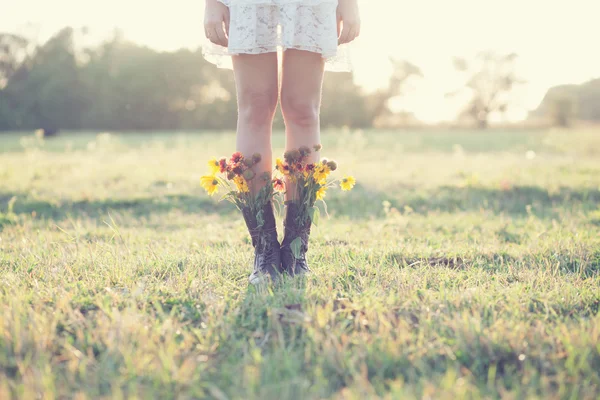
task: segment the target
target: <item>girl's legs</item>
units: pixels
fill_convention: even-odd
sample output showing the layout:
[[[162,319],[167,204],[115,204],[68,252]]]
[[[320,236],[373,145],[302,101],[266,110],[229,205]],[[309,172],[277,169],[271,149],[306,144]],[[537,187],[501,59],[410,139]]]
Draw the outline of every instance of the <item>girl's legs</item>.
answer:
[[[308,146],[311,150],[313,146],[320,143],[320,116],[321,94],[324,71],[324,60],[320,54],[311,52],[289,49],[284,52],[282,67],[281,105],[282,112],[286,128],[286,150],[297,149],[302,146]],[[295,200],[295,193],[292,189],[293,185],[287,183],[286,200]],[[310,162],[319,161],[319,153],[312,152]]]
[[[249,182],[252,193],[256,193],[266,183],[259,177],[266,172],[271,172],[272,166],[272,154],[271,143],[272,125],[278,99],[278,65],[276,52],[258,55],[239,55],[233,57],[233,66],[236,85],[238,106],[237,145],[237,150],[247,157],[251,157],[255,153],[259,153],[262,157],[260,163],[254,166],[254,171],[258,176]],[[259,225],[255,211],[247,207],[241,210],[252,239],[252,243],[255,250],[253,272],[249,279],[252,284],[258,284],[269,277],[274,278],[280,273],[281,266],[280,253],[280,245],[277,238],[276,225],[272,204],[268,203],[263,210],[263,223]]]
[[[233,56],[233,65],[237,94],[238,112],[237,135],[237,151],[241,152],[245,157],[250,157],[255,153],[259,153],[262,157],[261,162],[253,168],[258,177],[265,172],[272,172],[272,156],[271,141],[273,120],[278,100],[278,66],[276,53],[268,53],[266,54]],[[251,181],[251,188],[254,193],[265,183],[258,178]]]
[[[281,99],[281,106],[286,128],[286,150],[297,149],[302,146],[312,147],[320,142],[320,117],[321,91],[324,72],[324,60],[320,54],[297,50],[286,50],[283,57]],[[297,225],[297,217],[299,209],[294,185],[288,180],[286,187],[286,214],[284,222],[285,233],[281,248],[281,259],[283,269],[292,275],[300,275],[310,272],[306,258],[310,231],[310,221],[302,226]],[[292,244],[298,237],[301,241],[300,250],[293,251]],[[319,160],[319,154],[313,151],[308,162],[314,162]]]

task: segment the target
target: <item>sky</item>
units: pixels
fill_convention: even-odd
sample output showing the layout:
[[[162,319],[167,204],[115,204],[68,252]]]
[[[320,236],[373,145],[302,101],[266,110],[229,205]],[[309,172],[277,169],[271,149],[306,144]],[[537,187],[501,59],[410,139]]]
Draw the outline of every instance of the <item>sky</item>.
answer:
[[[359,0],[362,22],[361,37],[354,43],[352,51],[356,82],[371,91],[386,84],[391,69],[389,57],[410,61],[421,68],[425,78],[415,82],[401,103],[402,107],[415,113],[418,118],[430,123],[454,119],[458,105],[444,95],[458,88],[462,80],[453,68],[452,60],[454,56],[473,57],[478,51],[515,52],[519,55],[517,67],[519,75],[527,82],[517,90],[510,118],[516,120],[524,118],[529,110],[537,106],[549,87],[560,84],[581,83],[600,76],[600,53],[597,49],[600,36],[600,0]],[[196,48],[203,42],[203,0],[150,1],[146,0],[0,0],[0,31],[23,32],[43,41],[64,26],[89,28],[90,36],[100,41],[119,29],[127,39],[161,50],[171,50],[183,47]]]

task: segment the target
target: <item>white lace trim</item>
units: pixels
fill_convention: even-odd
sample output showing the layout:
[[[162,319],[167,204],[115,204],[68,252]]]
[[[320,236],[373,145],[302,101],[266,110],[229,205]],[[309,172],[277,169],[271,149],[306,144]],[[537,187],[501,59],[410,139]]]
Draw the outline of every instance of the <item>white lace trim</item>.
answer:
[[[219,0],[230,8],[229,49],[207,42],[203,47],[203,54],[208,61],[222,68],[232,68],[231,55],[246,54],[261,54],[290,49],[304,50],[321,54],[326,61],[326,71],[351,71],[351,66],[348,45],[338,46],[336,12],[338,0]]]
[[[275,5],[279,6],[282,5],[295,4],[307,6],[311,6],[323,4],[325,3],[338,4],[338,0],[217,0],[228,6],[237,5]]]

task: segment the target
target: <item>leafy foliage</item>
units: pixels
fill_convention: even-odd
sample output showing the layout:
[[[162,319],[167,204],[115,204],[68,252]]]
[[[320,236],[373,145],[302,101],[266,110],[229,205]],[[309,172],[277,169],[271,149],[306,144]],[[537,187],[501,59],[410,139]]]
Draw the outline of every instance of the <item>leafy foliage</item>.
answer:
[[[0,35],[0,131],[43,129],[51,133],[59,129],[114,130],[235,129],[237,117],[234,80],[231,72],[218,69],[204,60],[200,49],[161,52],[129,42],[119,35],[94,47],[82,48],[78,45],[78,32],[66,27],[45,43],[36,47],[23,38],[13,35]],[[399,95],[400,87],[396,81],[390,83],[391,89],[374,93],[366,93],[354,83],[352,74],[328,74],[323,87],[322,121],[324,126],[370,127],[383,114],[390,114],[386,106],[388,98]],[[397,61],[394,68],[400,68],[404,65]]]

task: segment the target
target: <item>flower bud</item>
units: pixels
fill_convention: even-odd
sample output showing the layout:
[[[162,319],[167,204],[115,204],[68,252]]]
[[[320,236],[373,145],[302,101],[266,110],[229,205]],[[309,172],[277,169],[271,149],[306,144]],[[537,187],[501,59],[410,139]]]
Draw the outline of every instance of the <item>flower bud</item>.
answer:
[[[301,156],[299,150],[295,149],[294,150],[290,150],[285,153],[284,156],[285,161],[289,164],[293,164],[300,160]]]
[[[310,148],[306,146],[303,146],[299,148],[299,153],[302,158],[307,157],[311,152]]]
[[[293,162],[292,157],[292,152],[291,150],[284,152],[284,158],[285,162],[289,164]]]

